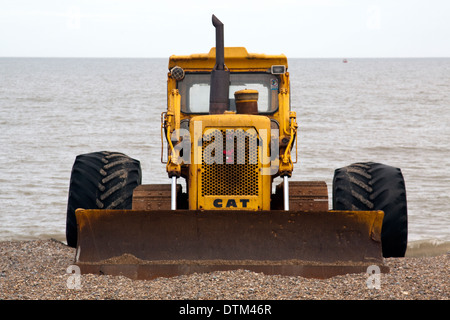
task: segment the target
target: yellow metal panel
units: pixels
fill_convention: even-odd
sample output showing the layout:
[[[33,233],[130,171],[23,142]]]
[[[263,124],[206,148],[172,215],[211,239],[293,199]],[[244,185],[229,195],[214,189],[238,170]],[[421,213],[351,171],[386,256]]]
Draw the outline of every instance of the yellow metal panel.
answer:
[[[264,116],[225,114],[221,115],[209,115],[193,117],[191,121],[191,137],[193,137],[193,147],[191,151],[192,162],[189,169],[189,195],[190,209],[218,209],[214,204],[215,200],[224,202],[226,197],[225,205],[229,204],[229,208],[233,208],[234,203],[227,200],[235,198],[236,208],[250,210],[270,210],[271,176],[261,174],[261,168],[270,168],[270,162],[261,163],[259,155],[255,155],[255,164],[232,164],[228,163],[207,165],[203,162],[202,155],[204,144],[204,134],[209,129],[218,129],[222,132],[220,136],[227,130],[245,131],[254,130],[255,134],[263,129],[267,132],[266,136],[270,138],[270,119]],[[270,141],[264,141],[267,145]],[[237,206],[242,203],[242,207]],[[253,199],[255,195],[257,200]]]
[[[241,69],[258,71],[257,70],[265,71],[273,65],[284,65],[288,68],[287,58],[284,54],[274,55],[248,53],[245,47],[225,47],[225,65],[230,69]],[[172,55],[169,59],[169,69],[178,66],[186,70],[211,70],[215,64],[215,48],[212,48],[209,53],[185,55]]]

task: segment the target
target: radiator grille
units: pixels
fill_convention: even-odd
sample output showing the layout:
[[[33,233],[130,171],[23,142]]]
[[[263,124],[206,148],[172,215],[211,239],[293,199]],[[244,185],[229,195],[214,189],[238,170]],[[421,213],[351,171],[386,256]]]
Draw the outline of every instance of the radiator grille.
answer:
[[[206,128],[202,144],[201,187],[202,196],[253,196],[258,195],[260,168],[258,161],[257,132],[252,128],[243,128],[239,129],[233,128],[210,129]],[[215,143],[216,138],[222,139],[222,141]],[[213,148],[213,142],[215,146],[220,146],[223,148]],[[211,161],[212,157],[216,161]]]

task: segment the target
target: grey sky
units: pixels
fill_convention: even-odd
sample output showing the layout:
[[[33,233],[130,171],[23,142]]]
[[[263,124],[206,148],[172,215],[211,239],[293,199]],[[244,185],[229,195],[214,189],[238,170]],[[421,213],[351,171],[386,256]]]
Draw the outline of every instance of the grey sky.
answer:
[[[246,46],[248,51],[273,54],[284,53],[289,57],[450,57],[450,0],[375,0],[371,1],[343,0],[221,0],[174,0],[168,1],[118,0],[0,0],[0,57],[167,57],[173,54],[186,54],[209,51],[214,45],[214,29],[211,23],[211,15],[215,14],[225,25],[225,46]]]

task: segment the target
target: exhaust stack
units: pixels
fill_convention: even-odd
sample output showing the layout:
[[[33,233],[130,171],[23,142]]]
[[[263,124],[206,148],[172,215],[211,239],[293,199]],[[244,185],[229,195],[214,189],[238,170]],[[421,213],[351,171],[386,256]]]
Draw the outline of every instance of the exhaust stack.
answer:
[[[212,22],[216,30],[216,63],[212,71],[211,75],[210,98],[210,103],[209,114],[222,114],[229,109],[229,96],[230,74],[226,69],[224,61],[224,25],[214,14],[212,17]]]

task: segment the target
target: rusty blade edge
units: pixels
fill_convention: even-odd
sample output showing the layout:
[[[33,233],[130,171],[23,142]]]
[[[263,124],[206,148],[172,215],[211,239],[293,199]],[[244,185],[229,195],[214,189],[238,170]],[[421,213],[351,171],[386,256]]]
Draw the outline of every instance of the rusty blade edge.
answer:
[[[150,264],[104,264],[78,263],[82,274],[93,274],[102,275],[123,276],[135,280],[151,280],[160,277],[173,277],[198,273],[207,273],[221,271],[225,271],[246,270],[267,275],[298,276],[309,278],[325,279],[341,275],[366,273],[370,264],[342,264],[338,265],[300,264],[269,264],[251,263],[241,264],[237,263],[217,264],[209,264],[205,262],[202,264],[180,264],[177,262],[173,264],[166,262],[159,264],[155,261]],[[384,265],[377,265],[382,273],[390,273],[389,267]]]

